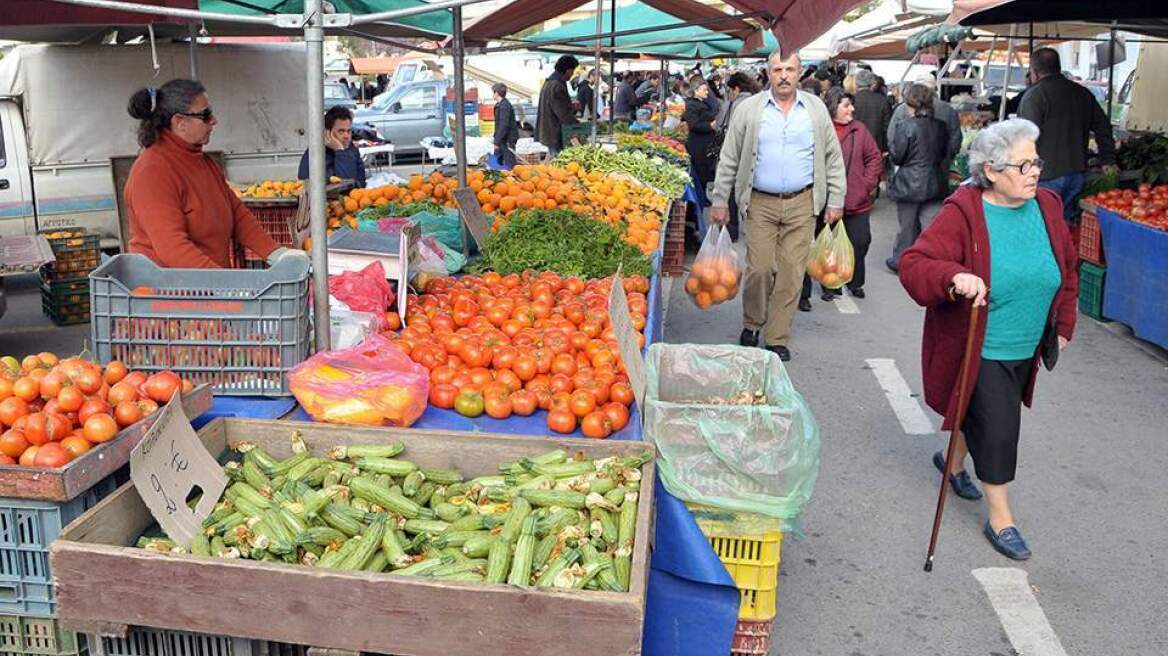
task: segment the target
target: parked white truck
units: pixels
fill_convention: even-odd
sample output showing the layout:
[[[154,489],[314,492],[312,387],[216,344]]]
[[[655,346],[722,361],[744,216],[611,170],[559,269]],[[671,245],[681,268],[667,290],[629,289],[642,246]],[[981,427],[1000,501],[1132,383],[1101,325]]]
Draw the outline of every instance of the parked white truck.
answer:
[[[79,226],[102,235],[102,248],[117,248],[121,242],[111,158],[135,157],[139,150],[136,140],[137,123],[125,111],[130,94],[145,85],[159,85],[174,77],[190,77],[188,47],[176,44],[103,46],[35,45],[18,46],[0,60],[0,236],[34,234],[39,230]],[[295,179],[300,156],[307,146],[305,107],[304,49],[302,45],[231,45],[198,46],[199,77],[207,89],[218,125],[206,150],[222,152],[228,180],[244,183],[268,179]]]

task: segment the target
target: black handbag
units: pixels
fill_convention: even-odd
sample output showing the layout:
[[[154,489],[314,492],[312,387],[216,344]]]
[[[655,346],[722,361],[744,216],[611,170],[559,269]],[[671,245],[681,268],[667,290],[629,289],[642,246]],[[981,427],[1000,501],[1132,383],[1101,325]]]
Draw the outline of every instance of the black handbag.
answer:
[[[1048,371],[1052,371],[1055,367],[1058,361],[1060,351],[1058,335],[1056,325],[1057,316],[1052,315],[1045,328],[1039,347],[1041,360],[1043,364]]]
[[[715,132],[707,147],[706,154],[707,157],[712,160],[716,160],[720,157],[720,153],[725,139],[725,132],[721,130]]]

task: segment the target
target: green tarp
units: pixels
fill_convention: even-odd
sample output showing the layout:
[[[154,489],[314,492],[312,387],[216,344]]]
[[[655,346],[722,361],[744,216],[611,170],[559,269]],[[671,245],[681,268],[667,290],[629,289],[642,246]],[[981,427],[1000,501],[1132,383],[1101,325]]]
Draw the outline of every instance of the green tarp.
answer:
[[[274,13],[287,14],[303,14],[304,0],[199,0],[199,9],[203,11],[252,16]],[[427,6],[423,0],[329,0],[337,13],[346,13],[360,15]],[[403,26],[412,30],[435,35],[452,35],[453,23],[450,12],[446,10],[437,10],[392,21],[392,24]],[[364,25],[354,27],[360,31],[367,31],[380,34],[384,31],[377,26]]]
[[[641,55],[678,59],[701,59],[723,57],[736,57],[743,41],[705,27],[694,25],[618,37],[615,40],[617,55],[625,57]],[[583,39],[596,33],[596,19],[582,19],[532,36],[527,39],[533,42],[548,42],[571,38],[581,38],[571,43],[532,47],[533,49],[577,52],[594,48],[595,39]],[[639,2],[616,9],[616,31],[638,30],[679,23],[684,21],[666,13]],[[778,46],[772,33],[768,29],[764,34],[764,45],[755,55],[764,56]],[[602,18],[602,32],[613,32],[610,14],[605,12]],[[601,47],[607,52],[610,48],[611,39],[603,38]]]

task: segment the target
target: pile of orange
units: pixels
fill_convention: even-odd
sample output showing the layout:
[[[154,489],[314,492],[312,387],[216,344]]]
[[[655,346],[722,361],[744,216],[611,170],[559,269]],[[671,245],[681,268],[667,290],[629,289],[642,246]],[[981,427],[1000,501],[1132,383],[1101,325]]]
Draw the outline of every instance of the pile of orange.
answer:
[[[629,181],[611,178],[600,172],[586,172],[574,161],[563,167],[548,165],[520,165],[499,177],[478,169],[468,172],[468,187],[475,192],[484,212],[495,217],[494,230],[500,228],[514,212],[519,210],[567,208],[606,223],[624,228],[625,240],[649,254],[658,248],[664,214],[669,201],[650,189]],[[413,175],[405,186],[391,185],[367,189],[357,189],[329,206],[329,229],[343,227],[357,228],[355,214],[366,207],[398,203],[432,201],[447,207],[455,207],[452,192],[458,187],[457,180],[435,172],[427,176]]]
[[[114,439],[120,430],[153,413],[178,390],[191,391],[194,385],[169,371],[148,375],[142,372],[130,371],[122,362],[112,361],[104,368],[78,357],[59,359],[54,353],[44,352],[18,360],[8,355],[0,361],[0,464],[48,468],[62,467],[97,445]]]
[[[696,305],[703,310],[736,297],[741,275],[740,267],[733,257],[714,257],[696,260],[691,272],[685,282],[685,290],[691,297]]]

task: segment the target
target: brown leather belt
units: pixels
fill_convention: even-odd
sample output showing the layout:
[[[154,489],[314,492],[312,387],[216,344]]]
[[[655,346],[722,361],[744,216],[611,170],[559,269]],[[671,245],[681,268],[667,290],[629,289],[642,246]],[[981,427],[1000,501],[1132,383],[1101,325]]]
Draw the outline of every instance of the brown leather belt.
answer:
[[[752,188],[752,192],[771,197],[786,200],[794,199],[812,189],[813,184],[807,186],[799,191],[782,193],[772,193],[763,191],[756,188]]]

